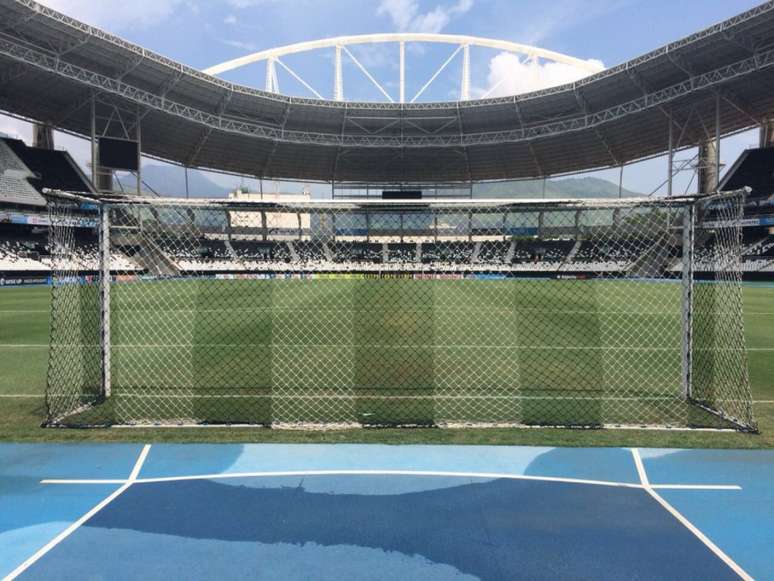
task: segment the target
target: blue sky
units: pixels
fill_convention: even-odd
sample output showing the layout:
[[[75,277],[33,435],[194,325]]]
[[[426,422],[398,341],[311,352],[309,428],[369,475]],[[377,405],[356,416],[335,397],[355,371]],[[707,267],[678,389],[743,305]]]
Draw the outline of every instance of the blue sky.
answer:
[[[757,5],[757,0],[509,0],[45,0],[45,4],[191,66],[203,68],[252,52],[292,43],[340,35],[400,31],[437,32],[481,36],[535,45],[583,59],[593,59],[612,66]],[[573,71],[545,69],[547,79],[526,78],[512,62],[498,73],[496,52],[484,49],[471,51],[473,92],[480,95],[492,86],[499,73],[513,76],[497,92],[536,89],[535,84],[561,81]],[[397,48],[394,44],[372,47],[356,47],[351,50],[393,96],[397,98]],[[451,47],[422,45],[409,48],[407,60],[407,92],[409,99],[451,52]],[[326,98],[331,95],[333,83],[331,50],[283,59]],[[366,80],[351,61],[345,60],[345,96],[350,99],[380,99],[377,89]],[[457,58],[423,96],[422,100],[454,99],[458,90],[459,63]],[[227,79],[263,88],[265,67],[260,64],[223,74]],[[627,171],[625,186],[642,191],[657,183],[654,161],[651,169]],[[285,93],[312,96],[285,72],[280,70],[280,88]],[[724,162],[732,163],[732,154],[756,139],[748,135],[732,139],[725,149]],[[0,130],[28,138],[28,126],[0,117]],[[71,140],[61,138],[58,144],[69,147]],[[77,155],[83,146],[72,143]]]

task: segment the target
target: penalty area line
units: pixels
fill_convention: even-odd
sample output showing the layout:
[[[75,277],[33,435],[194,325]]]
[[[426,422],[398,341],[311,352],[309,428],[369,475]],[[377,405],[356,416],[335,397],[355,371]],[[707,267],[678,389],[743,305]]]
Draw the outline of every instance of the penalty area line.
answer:
[[[749,574],[714,543],[699,529],[659,494],[655,489],[664,487],[660,485],[652,485],[649,480],[638,448],[630,448],[642,488],[668,512],[692,533],[711,551],[741,578],[747,581],[751,581],[754,579]]]
[[[146,459],[151,447],[151,444],[146,444],[141,451],[127,480],[116,490],[60,533],[20,565],[6,577],[4,581],[11,581],[15,579],[50,551],[74,532],[95,515],[121,495],[136,482],[140,471]]]

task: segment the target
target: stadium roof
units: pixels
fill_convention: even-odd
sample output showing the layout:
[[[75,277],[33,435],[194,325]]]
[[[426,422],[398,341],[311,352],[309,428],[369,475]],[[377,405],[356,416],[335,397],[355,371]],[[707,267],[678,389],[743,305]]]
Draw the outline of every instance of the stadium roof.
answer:
[[[31,0],[0,0],[0,110],[82,135],[90,135],[92,94],[127,111],[139,111],[142,121],[142,149],[145,154],[190,166],[265,177],[316,181],[397,183],[426,182],[441,183],[541,177],[617,165],[663,153],[668,149],[669,120],[671,116],[674,142],[684,148],[714,137],[717,102],[721,135],[756,126],[774,109],[774,2],[769,2],[681,40],[571,84],[517,96],[448,103],[365,103],[329,101],[283,96],[231,83],[181,64],[40,5]]]

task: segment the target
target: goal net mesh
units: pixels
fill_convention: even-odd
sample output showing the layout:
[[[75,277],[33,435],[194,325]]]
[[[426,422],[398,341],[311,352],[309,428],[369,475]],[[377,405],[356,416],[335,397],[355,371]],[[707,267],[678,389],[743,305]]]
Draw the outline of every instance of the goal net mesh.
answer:
[[[247,424],[308,427],[422,425],[670,426],[754,429],[743,332],[740,263],[743,192],[703,199],[542,202],[308,203],[293,204],[177,201],[162,199],[106,202],[96,206],[61,197],[50,198],[53,298],[47,400],[49,425],[75,426],[126,424]]]

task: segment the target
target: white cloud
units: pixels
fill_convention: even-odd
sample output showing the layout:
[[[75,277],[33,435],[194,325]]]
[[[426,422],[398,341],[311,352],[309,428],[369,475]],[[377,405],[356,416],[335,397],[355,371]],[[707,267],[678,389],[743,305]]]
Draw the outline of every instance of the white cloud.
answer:
[[[439,5],[427,12],[420,13],[418,0],[382,0],[376,13],[381,16],[385,15],[389,17],[399,32],[439,33],[448,25],[452,18],[468,12],[473,7],[473,0],[458,0],[451,5],[445,6]]]
[[[228,4],[234,8],[241,9],[262,5],[276,2],[279,0],[228,0]]]
[[[38,0],[43,4],[72,17],[97,26],[115,29],[120,29],[132,27],[148,27],[162,21],[172,14],[174,10],[184,3],[184,0]]]
[[[229,46],[252,53],[257,51],[258,47],[254,43],[241,41],[234,39],[220,39],[220,42],[228,46]]]
[[[233,25],[237,23],[237,18],[232,14],[228,14],[224,19],[224,23],[228,25]]]
[[[568,64],[553,62],[534,62],[523,60],[516,55],[511,53],[502,52],[493,57],[489,62],[488,85],[487,89],[479,89],[475,91],[479,97],[486,95],[491,97],[521,94],[572,82],[593,74],[587,70]],[[604,64],[597,60],[591,59],[586,61],[600,70],[604,69]]]

